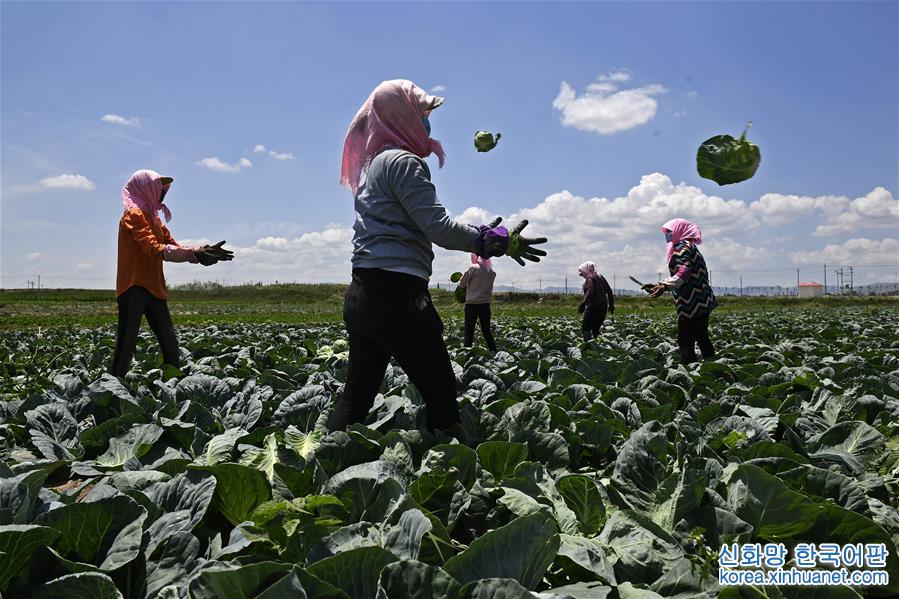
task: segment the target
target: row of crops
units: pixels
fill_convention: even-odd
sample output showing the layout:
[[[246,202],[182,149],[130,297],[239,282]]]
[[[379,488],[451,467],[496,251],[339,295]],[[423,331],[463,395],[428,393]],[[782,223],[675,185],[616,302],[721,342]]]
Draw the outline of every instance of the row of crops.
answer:
[[[497,323],[500,353],[461,349],[457,323],[447,326],[467,439],[437,438],[421,430],[422,398],[398,368],[390,367],[370,418],[346,432],[326,434],[323,424],[344,383],[347,356],[342,327],[232,326],[181,329],[184,368],[161,367],[152,338],[142,337],[134,370],[123,382],[104,374],[115,342],[113,329],[5,332],[0,343],[0,590],[4,597],[147,597],[472,598],[847,597],[899,595],[899,338],[895,311],[884,309],[722,314],[712,319],[719,360],[685,367],[677,363],[672,320],[620,314],[597,343],[583,345],[575,319],[535,319]],[[718,553],[722,543],[885,543],[891,586],[875,588],[723,588],[718,585]]]

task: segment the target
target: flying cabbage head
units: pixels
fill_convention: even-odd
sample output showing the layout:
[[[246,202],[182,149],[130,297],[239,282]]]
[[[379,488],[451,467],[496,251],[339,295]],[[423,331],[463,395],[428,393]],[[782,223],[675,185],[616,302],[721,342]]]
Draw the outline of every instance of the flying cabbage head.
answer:
[[[478,152],[486,152],[492,150],[497,144],[501,137],[501,133],[496,133],[495,136],[487,131],[477,131],[474,137],[474,145]]]
[[[714,181],[720,185],[732,184],[744,181],[752,177],[757,172],[761,158],[759,147],[746,140],[746,134],[751,124],[751,120],[738,140],[729,135],[719,135],[708,139],[702,143],[697,152],[697,169],[700,176]]]

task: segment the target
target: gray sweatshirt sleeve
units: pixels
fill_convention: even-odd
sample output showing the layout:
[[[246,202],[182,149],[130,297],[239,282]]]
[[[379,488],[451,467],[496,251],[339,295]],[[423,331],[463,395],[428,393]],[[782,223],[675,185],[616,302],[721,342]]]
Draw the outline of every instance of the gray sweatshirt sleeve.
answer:
[[[402,153],[396,157],[388,167],[387,177],[389,185],[411,219],[424,233],[428,240],[446,249],[475,252],[479,231],[473,226],[460,223],[452,219],[437,198],[435,187],[431,181],[428,167],[422,159],[409,153]]]

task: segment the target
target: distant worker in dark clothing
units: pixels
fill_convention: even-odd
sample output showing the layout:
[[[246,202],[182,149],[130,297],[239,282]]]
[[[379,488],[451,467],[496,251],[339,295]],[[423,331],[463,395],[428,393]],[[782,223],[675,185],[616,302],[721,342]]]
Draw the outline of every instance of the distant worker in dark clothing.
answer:
[[[584,297],[578,308],[578,312],[583,314],[582,329],[584,342],[589,341],[597,337],[605,319],[607,313],[614,314],[614,298],[613,291],[604,277],[597,273],[595,263],[587,261],[578,268],[578,272],[585,280],[583,287]]]
[[[472,347],[476,321],[480,321],[480,327],[488,347],[493,352],[497,352],[497,347],[491,329],[491,304],[493,288],[496,274],[492,267],[492,261],[472,253],[470,266],[461,279],[459,285],[466,290],[465,316],[464,327],[464,347]]]

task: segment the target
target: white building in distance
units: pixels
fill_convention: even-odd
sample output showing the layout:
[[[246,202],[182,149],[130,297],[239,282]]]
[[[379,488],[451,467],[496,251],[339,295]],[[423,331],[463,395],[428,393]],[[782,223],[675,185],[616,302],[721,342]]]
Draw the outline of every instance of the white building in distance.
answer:
[[[821,283],[812,281],[808,281],[799,283],[799,298],[807,298],[820,297],[824,295],[824,287]]]

